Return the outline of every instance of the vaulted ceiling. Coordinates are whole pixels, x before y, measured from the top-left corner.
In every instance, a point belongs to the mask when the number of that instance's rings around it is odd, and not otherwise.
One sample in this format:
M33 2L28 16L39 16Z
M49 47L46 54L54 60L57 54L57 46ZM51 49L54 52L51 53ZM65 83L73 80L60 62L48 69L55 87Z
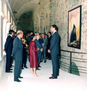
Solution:
M39 2L39 0L8 0L12 9L12 10L14 14L17 19L24 13L31 11L33 11L37 6Z

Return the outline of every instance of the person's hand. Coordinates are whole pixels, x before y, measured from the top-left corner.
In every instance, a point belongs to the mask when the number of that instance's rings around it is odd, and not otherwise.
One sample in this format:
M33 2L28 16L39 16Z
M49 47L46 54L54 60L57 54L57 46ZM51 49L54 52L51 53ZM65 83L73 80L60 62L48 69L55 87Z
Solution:
M50 50L48 50L48 53L50 53Z
M26 48L28 48L28 45L26 43Z
M41 48L41 52L43 52L43 48Z
M37 48L37 51L39 51L39 48Z

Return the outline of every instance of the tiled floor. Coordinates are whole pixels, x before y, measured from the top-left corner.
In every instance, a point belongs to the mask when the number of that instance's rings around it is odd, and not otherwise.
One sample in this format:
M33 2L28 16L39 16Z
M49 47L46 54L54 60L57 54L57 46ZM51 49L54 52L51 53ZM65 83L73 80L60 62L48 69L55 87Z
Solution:
M87 91L87 77L81 77L74 75L68 73L61 70L60 71L60 75L57 80L50 80L48 79L52 72L51 71L51 62L49 59L45 65L45 63L41 63L41 67L42 66L40 71L37 71L39 77L37 78L32 75L30 71L29 64L28 65L28 69L25 69L23 70L21 75L23 76L23 79L20 80L23 82L19 83L13 81L13 73L7 74L7 73L3 75L3 76L0 80L0 91L26 91L24 90L29 91Z

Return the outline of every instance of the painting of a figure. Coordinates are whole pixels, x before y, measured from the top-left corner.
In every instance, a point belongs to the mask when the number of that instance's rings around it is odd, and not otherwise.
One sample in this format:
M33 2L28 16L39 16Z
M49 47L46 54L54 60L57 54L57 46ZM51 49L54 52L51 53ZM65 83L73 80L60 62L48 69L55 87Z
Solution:
M80 49L81 43L81 6L79 6L69 11L68 14L69 24L68 27L69 25L68 34L68 46L71 47L77 48Z

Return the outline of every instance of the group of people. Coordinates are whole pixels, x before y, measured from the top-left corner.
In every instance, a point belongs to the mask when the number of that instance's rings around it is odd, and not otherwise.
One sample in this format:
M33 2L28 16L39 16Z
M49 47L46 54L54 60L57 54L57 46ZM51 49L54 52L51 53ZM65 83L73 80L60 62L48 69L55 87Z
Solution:
M46 63L47 59L51 59L52 61L52 72L53 72L51 77L48 78L51 79L57 79L57 78L59 75L59 66L60 50L60 37L58 33L58 27L55 25L51 25L50 32L47 33L49 34L39 33L32 33L34 32L27 33L25 36L22 30L18 30L16 33L12 30L9 31L9 34L6 40L5 47L4 49L6 53L6 71L7 73L11 73L13 61L12 59L14 59L14 81L19 82L21 82L20 78L24 78L21 75L22 69L27 68L27 64L26 66L27 60L27 56L28 56L30 64L31 71L34 76L37 77L38 77L37 72L36 74L36 70L40 70L39 67L41 67L40 64L43 60L44 63Z

